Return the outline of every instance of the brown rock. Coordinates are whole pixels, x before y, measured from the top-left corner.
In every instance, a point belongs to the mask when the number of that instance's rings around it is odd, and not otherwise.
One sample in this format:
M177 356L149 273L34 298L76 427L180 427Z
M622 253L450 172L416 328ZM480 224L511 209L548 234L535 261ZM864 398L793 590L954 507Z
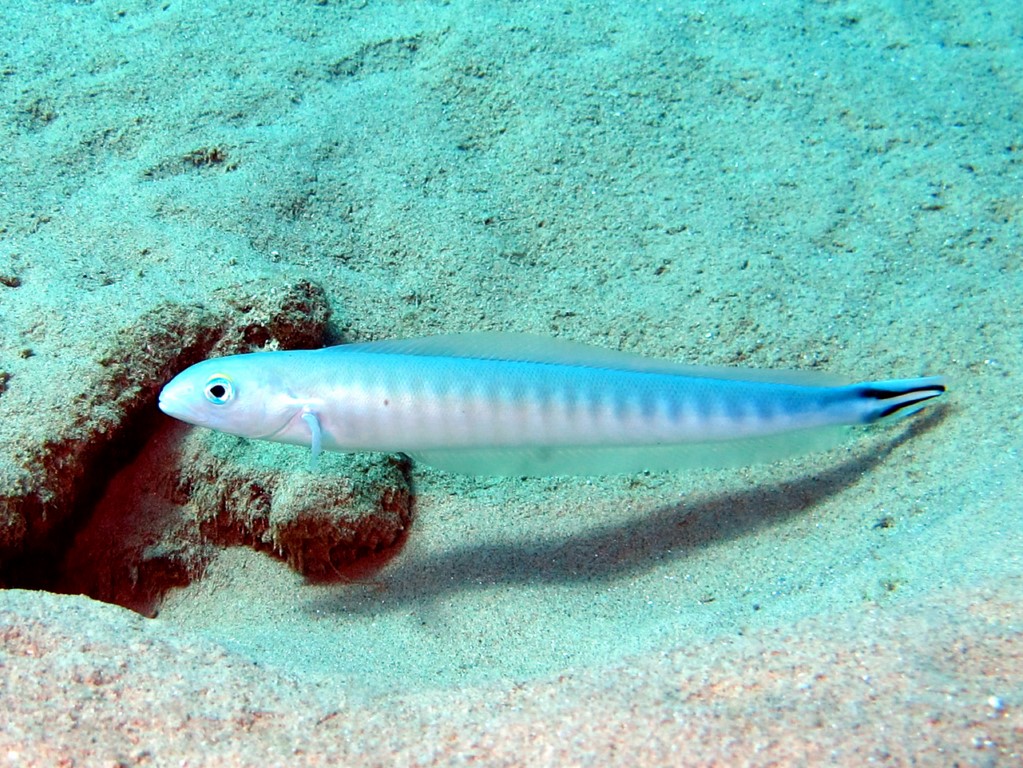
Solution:
M51 393L63 403L47 403L44 428L9 436L9 449L0 465L0 580L11 581L12 563L27 555L52 549L53 539L67 533L61 529L81 516L81 507L120 456L137 444L156 414L155 402L160 388L176 371L206 357L246 351L270 345L286 348L320 346L330 311L320 287L304 280L288 286L250 285L208 307L161 304L115 336L108 349L96 362L69 360L65 366L67 379ZM10 377L3 398L3 411L14 411L40 397L38 392L21 390L18 377Z
M159 389L179 370L208 357L267 348L320 347L330 312L321 288L307 281L283 285L252 284L229 294L213 291L215 302L207 306L159 305L117 335L96 362L68 363L68 382L75 392L65 407L50 409L43 430L15 435L14 448L0 460L0 584L55 588L82 592L150 613L166 589L197 577L218 546L244 544L278 554L311 579L334 578L356 558L394 546L408 522L409 496L401 464L363 458L337 459L330 472L312 476L299 466L306 458L301 451L281 452L277 446L246 446L237 439L169 424L155 408ZM34 393L20 390L17 376L7 381L2 405L12 409Z
M323 457L324 468L313 474L307 469L308 452L295 447L248 441L170 422L157 432L137 458L112 480L90 519L78 533L61 569L58 591L87 594L152 616L166 590L200 577L217 550L225 546L249 546L286 560L294 569L316 581L341 579L367 558L394 552L409 523L410 499L404 462L361 455Z

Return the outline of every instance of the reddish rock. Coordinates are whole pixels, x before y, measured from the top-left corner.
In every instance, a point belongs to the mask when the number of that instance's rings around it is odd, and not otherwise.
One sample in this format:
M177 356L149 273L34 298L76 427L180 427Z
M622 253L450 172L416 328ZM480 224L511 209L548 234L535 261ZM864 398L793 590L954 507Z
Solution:
M409 523L411 499L406 478L407 464L395 458L361 455L325 457L323 469L313 474L307 467L308 453L300 448L250 441L169 422L151 439L139 456L113 479L86 525L79 531L63 565L57 586L61 592L82 593L152 616L166 590L198 578L219 547L243 545L274 554L313 581L341 579L358 565L397 548Z
M126 452L136 445L156 415L156 398L161 387L180 369L207 357L253 350L270 344L284 348L320 346L330 312L321 288L308 281L287 285L251 285L229 296L213 291L214 303L206 307L161 304L115 335L98 361L67 360L61 363L63 377L46 388L47 408L44 421L8 438L8 456L0 465L0 582L19 582L18 567L41 552L52 553L56 538L63 538L87 512L88 502ZM40 395L32 385L15 376L7 380L0 413L24 413Z
M0 583L81 592L148 613L154 611L165 589L195 579L218 547L243 543L279 555L308 577L319 580L339 577L358 559L395 547L409 522L410 497L402 463L366 456L335 459L331 471L312 475L303 467L307 458L300 450L253 444L172 423L155 408L158 391L176 372L204 358L265 348L307 348L321 346L330 310L321 289L308 281L289 284L252 285L229 294L213 291L214 302L204 307L162 304L116 335L97 362L68 361L68 378L45 394L59 398L67 386L74 392L66 407L53 410L44 430L22 434L0 472ZM30 395L15 378L5 379L4 406L10 408Z

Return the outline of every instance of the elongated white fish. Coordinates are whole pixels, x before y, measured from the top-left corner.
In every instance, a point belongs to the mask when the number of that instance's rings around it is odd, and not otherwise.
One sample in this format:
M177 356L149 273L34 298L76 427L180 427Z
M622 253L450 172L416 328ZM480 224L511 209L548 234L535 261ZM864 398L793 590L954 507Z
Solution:
M353 344L315 350L254 353L207 360L180 372L161 392L159 406L165 413L190 423L249 438L312 446L313 466L321 450L402 452L441 469L471 474L512 475L601 474L699 466L729 466L765 460L830 445L847 427L894 419L914 412L946 390L942 377L931 377L841 385L819 375L687 366L569 342L518 334L475 333Z

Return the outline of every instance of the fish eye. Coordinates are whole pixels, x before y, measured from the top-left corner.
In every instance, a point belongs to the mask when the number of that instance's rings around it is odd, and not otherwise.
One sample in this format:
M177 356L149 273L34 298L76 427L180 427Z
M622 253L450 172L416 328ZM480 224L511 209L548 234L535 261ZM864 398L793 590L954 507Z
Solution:
M223 405L229 402L233 396L233 385L231 381L228 377L221 375L215 375L209 379L205 387L204 392L206 399L210 402L216 405Z

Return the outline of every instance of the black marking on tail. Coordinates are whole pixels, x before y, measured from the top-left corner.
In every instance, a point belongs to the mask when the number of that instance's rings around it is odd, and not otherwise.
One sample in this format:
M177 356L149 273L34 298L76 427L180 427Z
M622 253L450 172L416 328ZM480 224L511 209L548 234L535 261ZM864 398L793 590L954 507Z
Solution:
M862 396L879 401L895 399L897 401L874 414L872 420L881 420L895 415L907 409L918 410L925 401L941 396L947 390L942 382L930 382L916 387L900 388L885 388L874 385L865 386L861 391Z

